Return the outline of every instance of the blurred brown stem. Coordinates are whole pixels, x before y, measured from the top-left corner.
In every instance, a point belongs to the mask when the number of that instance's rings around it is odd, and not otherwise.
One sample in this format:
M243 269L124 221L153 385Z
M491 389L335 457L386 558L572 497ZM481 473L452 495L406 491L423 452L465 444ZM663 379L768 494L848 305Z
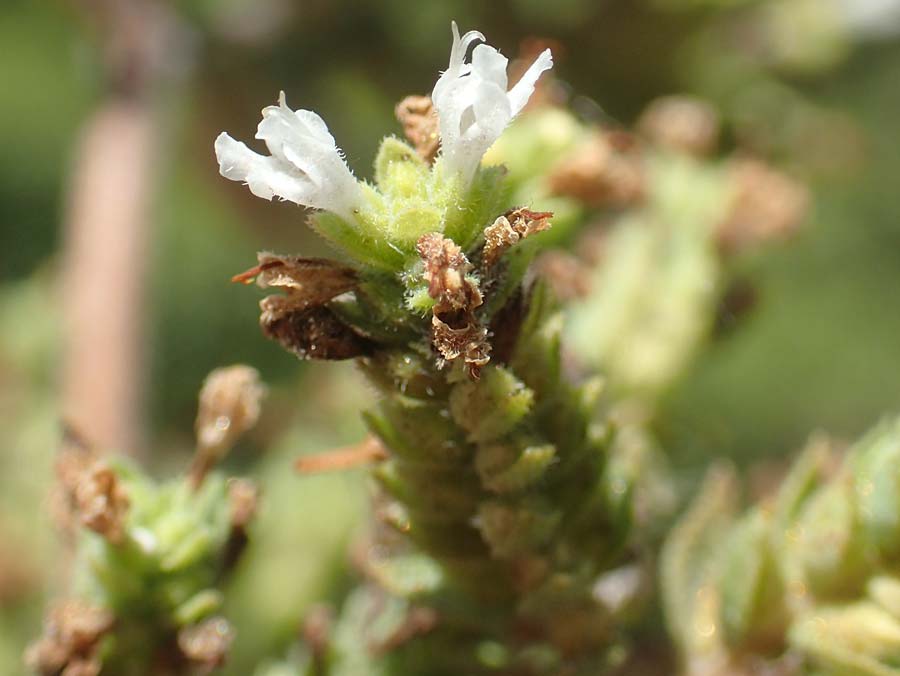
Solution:
M105 50L108 94L84 124L76 151L66 217L62 277L62 295L65 319L62 414L100 448L136 453L142 442L141 399L144 374L143 318L145 314L144 283L148 247L148 214L154 183L154 169L159 132L153 102L173 23L164 4L142 0L119 0L115 2L90 2L79 6L99 28Z
M63 414L88 438L102 448L130 451L138 448L140 436L140 396L142 381L143 347L141 337L145 262L147 248L146 225L155 129L150 112L140 103L114 99L103 103L86 123L81 136L71 184L71 195L66 225L62 292L65 316L65 345L63 373Z

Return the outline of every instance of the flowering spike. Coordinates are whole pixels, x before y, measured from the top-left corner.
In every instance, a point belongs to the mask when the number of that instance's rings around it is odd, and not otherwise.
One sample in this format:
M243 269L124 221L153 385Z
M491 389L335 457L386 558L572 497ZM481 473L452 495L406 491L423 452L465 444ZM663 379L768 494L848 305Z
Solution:
M461 174L466 183L470 181L484 154L497 139L510 122L524 107L542 73L552 67L552 56L549 49L541 53L515 86L507 92L507 59L494 48L486 44L476 45L469 64L464 63L467 50L472 41L485 39L480 33L472 30L460 38L455 21L452 25L453 41L449 66L439 79L432 93L432 99L438 112L444 166Z
M286 105L285 94L281 91L278 106L267 106L262 112L263 118L258 127L256 138L264 141L271 155L262 156L223 132L216 138L215 149L221 175L231 180L245 182L254 195L270 200L275 196L302 205L332 212L351 222L355 222L354 213L361 209L363 201L361 189L345 161L325 123L316 113L306 110L293 111Z

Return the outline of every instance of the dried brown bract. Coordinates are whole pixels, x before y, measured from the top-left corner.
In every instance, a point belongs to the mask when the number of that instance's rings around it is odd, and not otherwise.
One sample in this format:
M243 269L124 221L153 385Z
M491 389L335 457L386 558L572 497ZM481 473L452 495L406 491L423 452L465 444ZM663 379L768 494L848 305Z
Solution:
M451 361L461 358L467 365L469 376L476 381L480 376L480 371L490 360L491 345L488 341L488 329L473 321L466 321L461 328L455 328L435 315L433 319L433 327L432 340L444 360Z
M727 254L733 254L761 242L784 238L794 233L806 217L810 200L808 188L796 180L758 160L742 159L733 162L729 172L732 196L727 212L717 231L720 249Z
M223 665L234 638L234 631L228 621L221 617L212 617L198 624L182 628L178 633L177 638L178 646L185 658L201 669L205 673L209 673Z
M55 470L59 481L68 491L73 492L83 473L99 460L99 455L92 445L85 440L72 426L64 425L62 442L55 463Z
M350 359L371 354L374 348L374 343L352 329L335 316L333 312L324 306L301 311L294 310L289 299L282 296L269 296L261 301L260 306L262 311L260 321L264 335L279 342L286 349L301 359L338 360Z
M428 294L436 300L433 310L432 327L432 343L446 362L462 358L467 365L471 377L477 380L481 368L489 362L491 346L487 340L488 330L479 322L474 313L484 300L476 282L466 275L473 267L458 245L438 233L422 235L417 244L417 250L423 261L425 270L424 276L429 285Z
M651 142L672 150L695 156L706 156L714 152L718 144L720 128L719 116L713 107L700 100L685 96L671 96L654 100L642 114L638 122L638 130Z
M312 474L330 471L341 471L382 461L388 457L388 453L381 441L373 436L368 436L362 442L349 446L333 449L319 454L302 456L295 461L294 465L296 470L302 474Z
M233 277L232 281L250 284L254 279L259 287L264 288L274 287L285 290L295 310L319 306L346 292L353 290L357 284L357 274L353 269L326 259L278 255L261 251L258 255L258 265Z
M483 251L482 264L485 268L492 267L509 248L521 240L533 234L549 229L552 212L536 212L523 207L519 207L511 210L497 218L492 225L488 226L484 231L485 242Z
M54 464L57 481L51 496L51 507L54 519L61 531L68 536L73 536L81 523L77 511L75 496L79 485L99 460L99 453L72 427L65 423L62 442Z
M71 529L77 525L81 525L102 535L113 543L120 543L124 536L124 524L129 502L127 495L114 471L101 460L98 453L72 431L67 429L55 466L61 492L60 520L64 528Z
M236 282L249 283L255 280L263 288L273 287L284 290L285 294L265 297L260 303L261 313L260 322L264 335L281 343L283 347L302 359L343 360L371 354L373 343L342 322L324 305L338 296L355 289L358 282L356 271L326 259L281 256L260 252L258 265L232 278Z
M427 162L432 163L437 154L440 143L437 115L430 97L424 96L410 95L399 102L395 109L395 115L402 126L406 137L413 145L417 153Z
M96 463L91 469L83 474L74 491L74 503L82 525L102 535L112 543L120 543L124 536L124 525L129 502L127 495L113 470L101 463Z
M256 370L246 365L235 365L214 370L207 376L199 396L198 414L195 423L197 447L193 464L189 472L193 486L199 486L206 474L237 441L240 436L255 425L259 417L265 389Z
M96 654L101 640L112 628L115 619L110 611L90 605L78 600L71 599L54 604L45 618L43 635L26 650L25 659L27 666L34 671L45 676L95 676L100 673L101 663Z
M640 200L644 193L644 180L640 157L635 147L622 143L621 134L615 135L597 131L576 150L564 159L553 169L548 178L550 190L554 194L574 197L593 207L610 206L625 206Z

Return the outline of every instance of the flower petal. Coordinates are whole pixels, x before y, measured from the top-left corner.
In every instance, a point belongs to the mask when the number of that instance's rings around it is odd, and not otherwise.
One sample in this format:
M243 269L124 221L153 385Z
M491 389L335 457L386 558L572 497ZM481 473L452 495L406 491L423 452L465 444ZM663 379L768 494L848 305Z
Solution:
M441 157L445 167L462 175L464 181L471 181L483 155L500 135L511 120L521 111L534 89L536 81L544 71L552 67L552 57L549 50L545 50L531 66L512 90L507 92L508 81L507 72L508 60L494 48L486 44L480 44L475 47L469 64L465 63L467 49L474 40L485 40L480 33L469 31L461 39L455 21L452 25L453 40L449 67L440 77L432 92L432 99L438 115L441 143Z
M515 117L524 107L534 90L537 81L543 72L553 67L553 61L551 51L547 48L538 57L535 61L522 76L513 88L510 90L508 95L513 117Z
M272 155L286 160L283 150L285 146L294 148L307 147L319 147L323 153L337 152L336 144L325 123L315 112L304 110L292 111L286 104L284 92L280 92L279 106L269 106L262 110L263 118L258 127L256 138L264 140Z
M265 108L255 137L265 142L272 156L268 157L257 154L224 133L216 140L216 150L222 173L227 178L246 182L254 194L270 200L274 194L301 205L330 211L351 222L355 220L355 213L363 208L364 200L361 188L346 163L324 121L316 113L306 110L293 111L287 106L284 93L280 93L278 105Z
M215 150L221 175L227 179L246 183L254 195L270 200L275 196L298 204L309 205L310 194L314 187L302 173L292 171L273 157L266 157L252 151L244 143L236 141L223 131L215 140Z
M496 83L506 94L507 84L507 73L508 59L494 48L486 44L480 44L475 47L472 56L472 74L480 79Z
M436 102L439 98L443 97L449 85L459 77L469 72L470 66L464 63L466 54L471 43L477 40L484 42L486 38L478 31L469 31L460 38L457 24L454 20L451 24L453 39L449 64L447 69L439 78L432 92L432 100Z

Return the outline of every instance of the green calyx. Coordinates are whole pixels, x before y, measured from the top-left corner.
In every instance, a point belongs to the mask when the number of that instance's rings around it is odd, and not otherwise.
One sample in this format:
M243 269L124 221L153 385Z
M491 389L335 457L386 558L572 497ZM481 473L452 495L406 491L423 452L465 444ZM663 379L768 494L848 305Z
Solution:
M506 196L501 188L503 168L484 168L477 171L471 185L465 185L461 178L444 171L440 157L432 166L420 158L412 147L395 137L388 137L383 140L375 161L374 185L364 185L366 205L356 216L357 223L352 224L333 214L326 212L319 213L310 219L311 226L351 260L362 266L385 272L400 272L416 259L415 244L422 235L436 232L444 234L465 249L473 246L484 228L505 209Z

